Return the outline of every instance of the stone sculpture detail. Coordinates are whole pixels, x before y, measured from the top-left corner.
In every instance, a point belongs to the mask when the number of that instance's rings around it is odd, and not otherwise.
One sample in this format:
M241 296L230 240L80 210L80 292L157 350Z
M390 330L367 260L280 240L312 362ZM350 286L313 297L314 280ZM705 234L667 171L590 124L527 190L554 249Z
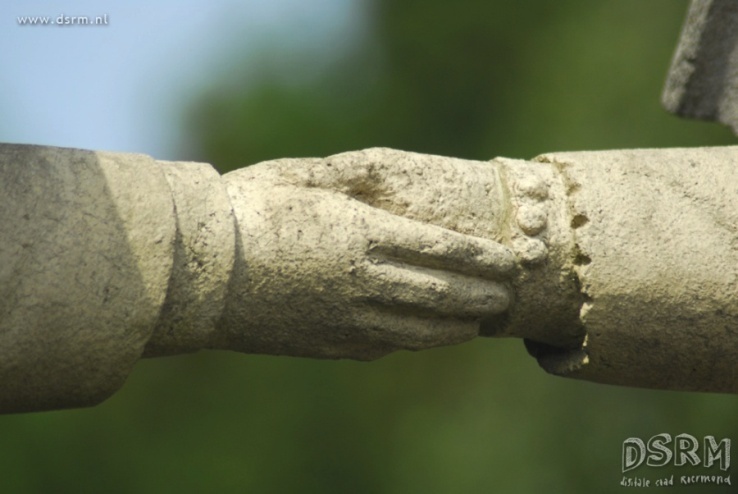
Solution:
M208 349L328 358L373 359L399 349L420 349L466 341L479 335L521 337L544 369L555 374L607 383L668 389L737 392L738 383L738 147L557 153L526 161L503 158L482 162L380 149L346 153L323 159L286 159L263 163L221 176L208 164L155 161L148 156L9 144L0 147L0 409L11 412L94 405L118 390L138 359Z

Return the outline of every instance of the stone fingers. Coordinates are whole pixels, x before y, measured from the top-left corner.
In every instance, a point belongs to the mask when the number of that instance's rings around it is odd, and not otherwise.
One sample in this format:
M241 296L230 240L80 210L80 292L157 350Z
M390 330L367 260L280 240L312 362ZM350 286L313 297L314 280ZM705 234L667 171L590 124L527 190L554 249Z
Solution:
M510 302L509 290L502 283L440 270L392 262L368 263L365 273L372 281L365 300L387 307L395 307L398 314L402 312L416 316L433 317L450 317L467 320L477 319L505 312Z
M376 234L369 237L369 255L379 259L384 259L410 265L454 272L470 276L494 280L506 279L510 277L515 267L515 256L509 248L491 240L462 234L440 227L400 217L392 216L393 220L382 222Z
M515 269L515 260L511 251L504 246L493 241L462 234L437 226L374 210L367 233L367 252L362 271L365 287L362 299L395 315L398 320L407 317L424 319L451 318L460 321L477 320L504 312L510 304L511 289L505 282Z

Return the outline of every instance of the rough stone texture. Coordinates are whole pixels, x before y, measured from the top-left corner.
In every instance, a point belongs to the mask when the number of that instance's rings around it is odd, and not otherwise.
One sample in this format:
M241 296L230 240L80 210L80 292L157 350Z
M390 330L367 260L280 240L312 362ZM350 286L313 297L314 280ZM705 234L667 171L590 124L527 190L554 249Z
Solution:
M515 266L513 254L499 243L506 218L503 186L491 164L381 149L373 149L321 159L272 161L224 175L238 223L237 254L226 307L220 328L222 337L212 346L254 353L371 360L397 349L419 349L462 342L479 335L480 320L497 317L507 309L511 295L508 281Z
M510 336L524 338L535 342L540 347L551 346L556 348L576 349L581 346L584 331L579 322L578 315L582 300L577 279L572 274L571 268L574 257L574 246L569 213L566 207L566 184L555 168L537 163L498 157L489 164L498 169L505 187L508 216L505 226L507 232L506 243L510 244L517 257L520 266L512 280L515 296L515 302L504 317L490 323L486 320L481 328L484 336ZM473 211L476 205L469 203L465 206Z
M235 255L235 226L230 202L224 185L219 174L209 164L186 162L169 162L157 161L170 185L175 205L177 233L174 248L173 268L165 303L155 330L145 349L144 356L149 357L196 351L204 348L213 337L217 322L224 308L226 291Z
M524 338L531 354L551 373L599 382L666 389L738 392L738 147L558 153L527 161L499 158L486 163L375 148L321 159L285 159L265 163L220 176L207 164L157 162L146 156L20 145L0 146L0 413L95 405L119 388L139 357L173 354L209 348L281 355L370 360L399 349L415 350L463 342L479 335Z
M734 133L738 133L738 4L733 0L692 0L666 82L662 97L663 106L670 112L686 117L718 121L731 127Z
M26 145L1 145L0 150L0 346L0 412L14 412L94 405L108 397L123 384L152 332L165 296L171 269L175 229L173 205L165 175L152 159L143 155L107 153Z
M601 382L663 389L738 392L738 147L715 148L636 150L548 154L537 159L559 168L569 186L568 206L571 210L578 261L573 266L586 298L579 317L587 333L582 350L570 353L544 352L538 358L544 368L558 374Z

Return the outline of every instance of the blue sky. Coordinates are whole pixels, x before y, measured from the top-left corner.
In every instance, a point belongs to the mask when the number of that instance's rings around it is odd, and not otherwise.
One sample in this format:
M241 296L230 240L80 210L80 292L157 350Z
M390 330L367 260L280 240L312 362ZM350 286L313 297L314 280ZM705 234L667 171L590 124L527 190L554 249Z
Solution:
M178 129L179 116L188 101L215 80L223 80L224 74L249 72L248 55L266 48L331 51L342 47L335 39L348 39L361 29L361 0L213 0L166 0L150 3L137 0L105 2L88 0L46 1L34 0L3 5L0 25L0 141L147 153L161 159L181 158L182 137ZM20 25L18 17L41 16L55 20L60 16L107 16L108 24L101 26Z

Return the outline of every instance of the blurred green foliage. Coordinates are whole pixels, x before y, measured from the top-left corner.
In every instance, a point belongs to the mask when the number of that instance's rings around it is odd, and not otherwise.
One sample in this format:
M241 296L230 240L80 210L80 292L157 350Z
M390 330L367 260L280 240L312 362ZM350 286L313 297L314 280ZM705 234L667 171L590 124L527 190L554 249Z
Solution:
M371 363L317 361L213 352L140 362L123 391L95 409L1 417L2 492L239 492L362 493L611 492L619 489L622 440L632 436L647 438L661 432L737 437L738 400L732 396L626 389L546 376L517 341L482 340L419 353L402 352ZM214 164L222 171L268 159L292 156L321 156L375 145L484 160L497 155L524 158L548 151L591 149L732 144L735 138L719 125L679 120L659 108L660 91L686 9L686 1L663 0L483 2L365 0L367 31L361 38L334 40L345 48L335 60L308 49L290 71L276 70L270 61L290 54L276 49L258 59L239 58L239 46L233 46L234 70L194 102L186 123L195 157ZM313 65L326 66L318 75L300 76ZM653 468L635 472L654 479L659 473ZM696 488L688 492L726 492L716 487Z
M380 146L484 160L499 155L524 158L546 151L638 147L707 145L735 142L728 131L714 124L681 121L662 110L659 102L661 89L687 5L673 0L588 2L584 1L485 2L470 0L460 2L365 0L372 36L364 36L357 45L350 40L335 40L350 47L321 74L300 85L300 71L309 72L310 65L325 65L320 54L307 52L288 74L267 60L281 58L280 52L264 55L264 64L232 63L236 67L249 66L248 74L236 69L200 101L190 115L190 128L201 156L225 170L262 160L291 156L323 156L352 149Z

